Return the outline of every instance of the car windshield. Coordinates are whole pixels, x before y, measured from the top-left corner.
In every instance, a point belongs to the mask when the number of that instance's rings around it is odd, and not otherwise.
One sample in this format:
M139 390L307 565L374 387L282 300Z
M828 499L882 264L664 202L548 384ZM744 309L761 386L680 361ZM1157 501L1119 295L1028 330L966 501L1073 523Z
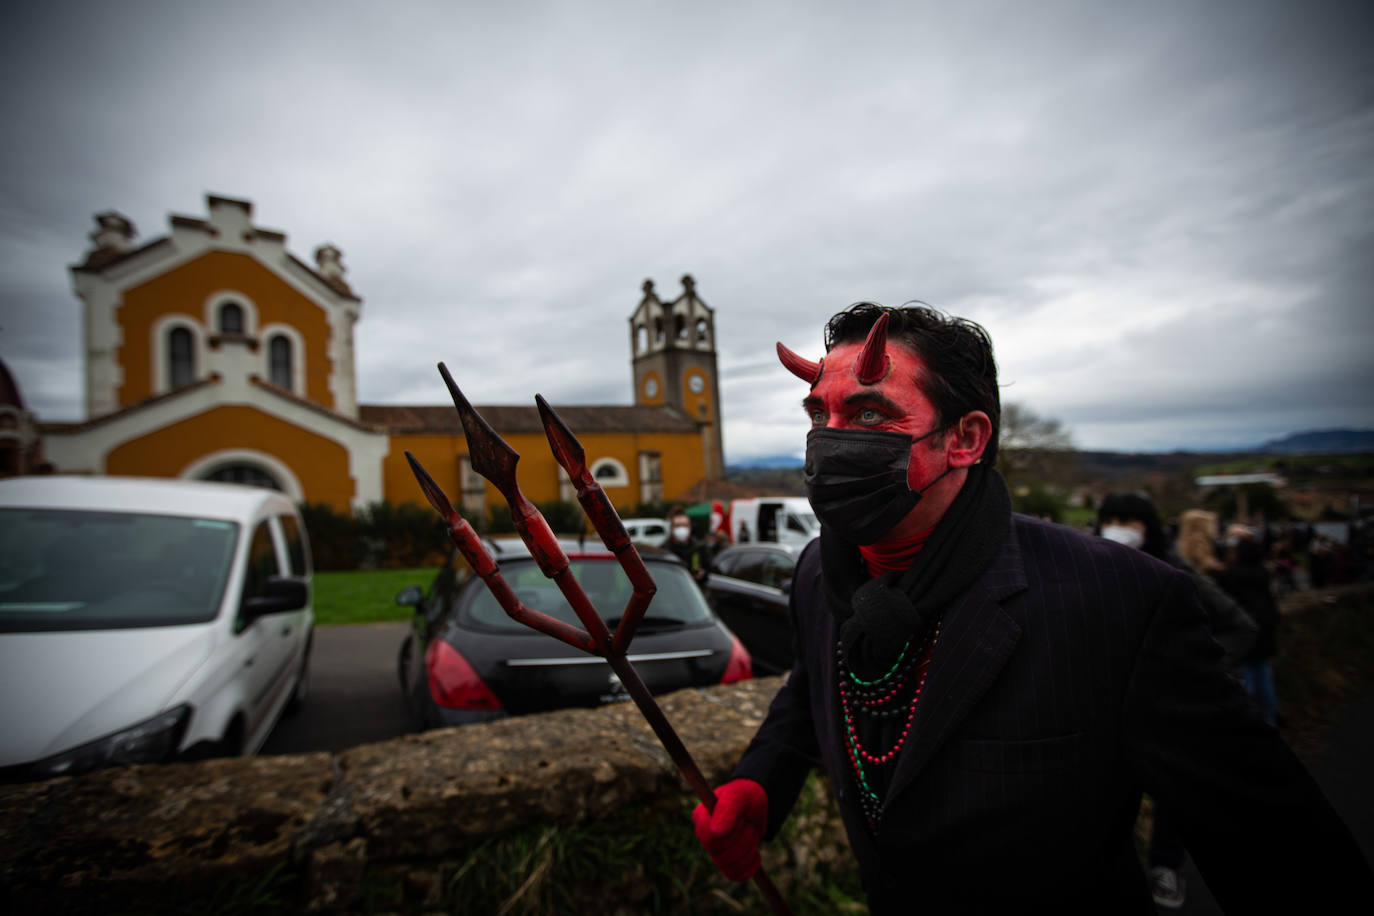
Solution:
M665 627L703 623L711 619L709 609L699 589L685 569L674 564L651 561L648 566L657 586L657 590L646 613L645 626ZM603 618L614 621L620 617L632 593L632 585L614 557L571 559L571 571ZM533 560L520 560L501 564L501 572L519 599L530 608L570 624L581 626L575 614L554 582L544 577ZM469 589L472 595L464 612L466 621L494 629L534 632L509 617L484 585L476 581Z
M130 513L9 508L0 510L0 632L97 629L171 625L208 621L216 615L232 559L239 526L229 521Z

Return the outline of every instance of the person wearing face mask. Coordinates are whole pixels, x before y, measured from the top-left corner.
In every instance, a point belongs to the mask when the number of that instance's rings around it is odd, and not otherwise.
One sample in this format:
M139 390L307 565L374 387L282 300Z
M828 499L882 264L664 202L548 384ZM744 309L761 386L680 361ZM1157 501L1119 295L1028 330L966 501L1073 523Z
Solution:
M746 881L760 866L760 840L777 835L811 770L820 765L832 787L873 913L1154 912L1132 839L1142 791L1171 800L1184 835L1218 901L1238 913L1288 905L1307 909L1326 897L1374 900L1374 877L1348 830L1278 734L1254 717L1243 689L1225 673L1190 576L1137 550L1014 513L996 461L1000 406L992 343L983 327L917 304L893 309L862 302L832 317L825 329L826 356L815 363L778 344L779 359L809 387L802 405L810 421L804 476L822 532L799 556L790 596L795 665L713 807L693 810L697 839L728 878Z
M698 585L704 582L709 572L709 564L705 546L693 537L690 518L683 507L678 506L671 509L668 517L669 525L669 536L660 546L677 556L687 568Z

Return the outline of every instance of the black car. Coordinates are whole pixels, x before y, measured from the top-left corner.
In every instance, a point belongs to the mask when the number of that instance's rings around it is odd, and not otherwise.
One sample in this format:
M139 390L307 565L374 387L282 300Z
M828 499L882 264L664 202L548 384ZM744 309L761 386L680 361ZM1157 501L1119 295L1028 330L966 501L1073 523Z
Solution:
M407 703L420 728L463 724L558 708L587 707L630 699L607 662L512 620L456 550L425 593L415 585L397 595L398 604L415 606L412 631L400 646L399 673ZM631 644L628 656L652 693L749 679L753 674L749 652L715 616L686 569L671 554L642 546L639 550L658 588ZM633 590L616 558L600 542L563 542L574 576L613 630ZM577 626L582 626L555 583L545 578L518 538L487 541L504 578L526 606Z
M705 586L708 599L716 613L743 642L759 671L772 674L787 670L792 666L792 642L789 613L789 595L796 564L801 548L773 543L731 546L721 551L712 562L712 569Z

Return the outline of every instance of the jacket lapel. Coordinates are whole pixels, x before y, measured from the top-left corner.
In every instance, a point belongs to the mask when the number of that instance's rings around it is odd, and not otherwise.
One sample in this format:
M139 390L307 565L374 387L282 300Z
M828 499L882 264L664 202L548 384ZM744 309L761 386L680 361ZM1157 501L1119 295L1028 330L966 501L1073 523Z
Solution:
M967 716L1001 671L1019 639L1021 628L1001 607L1000 601L1027 587L1014 521L995 560L971 588L945 611L927 679L916 711L909 743L901 752L887 795L887 803L914 780L959 723Z

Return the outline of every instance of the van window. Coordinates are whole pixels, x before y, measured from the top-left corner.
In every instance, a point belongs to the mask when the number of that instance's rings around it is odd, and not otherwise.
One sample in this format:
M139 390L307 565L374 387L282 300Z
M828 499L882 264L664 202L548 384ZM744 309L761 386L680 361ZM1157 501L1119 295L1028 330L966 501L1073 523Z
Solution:
M311 572L310 559L303 535L299 524L293 515L282 515L279 520L288 552L292 575L302 577L309 576Z
M230 521L121 512L9 508L0 510L0 632L83 630L161 626L206 622L216 617L238 539L239 527Z
M759 507L758 518L758 535L760 541L777 541L777 522L776 517L780 507L776 504L764 504Z
M263 521L258 526L254 533L250 548L244 594L244 598L262 597L266 595L267 579L280 575L280 571L269 525Z

